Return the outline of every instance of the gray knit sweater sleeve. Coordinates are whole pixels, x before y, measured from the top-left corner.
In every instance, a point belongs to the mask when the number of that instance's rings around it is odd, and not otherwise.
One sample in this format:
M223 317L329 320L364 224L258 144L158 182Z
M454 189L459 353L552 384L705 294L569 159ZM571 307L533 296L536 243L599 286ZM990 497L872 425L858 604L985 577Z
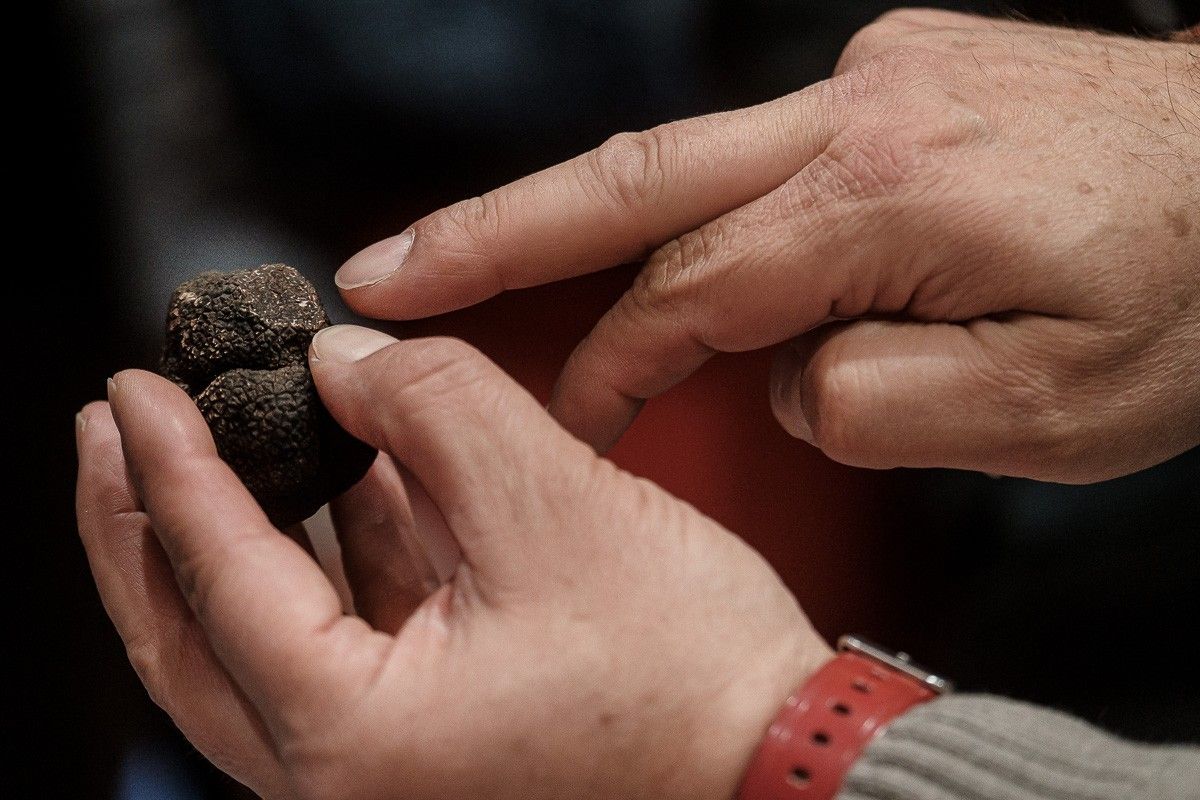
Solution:
M1187 746L1151 746L1128 743L1060 713L1014 701L982 695L951 695L920 706L899 718L870 744L848 775L837 800L1200 800L1200 748Z

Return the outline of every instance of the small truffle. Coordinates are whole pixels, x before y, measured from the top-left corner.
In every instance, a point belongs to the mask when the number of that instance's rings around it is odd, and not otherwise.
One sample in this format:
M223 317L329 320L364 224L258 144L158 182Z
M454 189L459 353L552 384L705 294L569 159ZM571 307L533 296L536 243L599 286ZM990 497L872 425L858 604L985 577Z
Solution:
M219 455L231 466L276 526L285 528L310 516L325 503L348 489L364 475L374 458L374 450L343 431L320 403L308 366L307 349L315 333L330 324L313 286L290 266L274 264L237 272L206 272L179 286L171 298L161 373L186 390L210 426Z

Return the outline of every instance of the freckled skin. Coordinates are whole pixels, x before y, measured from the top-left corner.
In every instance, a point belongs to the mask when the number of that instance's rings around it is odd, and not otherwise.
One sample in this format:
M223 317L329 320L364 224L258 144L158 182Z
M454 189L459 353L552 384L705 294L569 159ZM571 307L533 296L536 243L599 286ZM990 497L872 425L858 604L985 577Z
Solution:
M191 395L209 425L221 457L230 464L275 525L283 528L301 521L358 481L373 462L374 451L339 428L320 403L307 365L307 348L316 332L330 324L313 286L291 267L277 264L234 273L206 272L178 287L171 298L161 372Z

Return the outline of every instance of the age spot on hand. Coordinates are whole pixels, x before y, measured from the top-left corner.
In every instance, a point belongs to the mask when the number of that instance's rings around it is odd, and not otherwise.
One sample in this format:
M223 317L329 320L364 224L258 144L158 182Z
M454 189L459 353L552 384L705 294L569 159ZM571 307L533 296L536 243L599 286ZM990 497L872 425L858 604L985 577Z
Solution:
M1183 208L1172 209L1168 207L1164 207L1164 214L1174 234L1180 238L1185 238L1191 233L1192 227L1192 222L1185 212Z

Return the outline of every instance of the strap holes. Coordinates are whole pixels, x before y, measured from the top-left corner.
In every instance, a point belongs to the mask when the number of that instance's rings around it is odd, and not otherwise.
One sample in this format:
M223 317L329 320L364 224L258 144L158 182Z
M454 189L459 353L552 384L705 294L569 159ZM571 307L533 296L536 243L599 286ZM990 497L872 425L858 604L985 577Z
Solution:
M788 778L788 782L794 787L799 788L804 788L808 786L812 776L806 767L798 766L793 769Z
M832 705L831 710L836 714L842 716L849 716L852 712L851 707L843 703L839 702Z
M866 681L859 679L861 680L855 680L851 685L854 690L863 694L869 694L871 691L871 686Z
M811 738L812 742L817 745L823 747L828 745L831 740L829 734L823 731L818 731L813 734Z

